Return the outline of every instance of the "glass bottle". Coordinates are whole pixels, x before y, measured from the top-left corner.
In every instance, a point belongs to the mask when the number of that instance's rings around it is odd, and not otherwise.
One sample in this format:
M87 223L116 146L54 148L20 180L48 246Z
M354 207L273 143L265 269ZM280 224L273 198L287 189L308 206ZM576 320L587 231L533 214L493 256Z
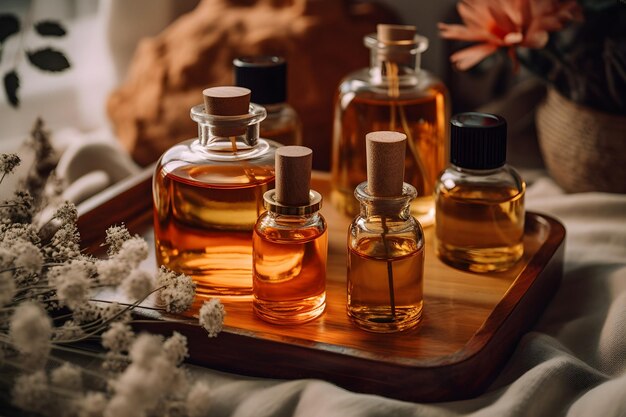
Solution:
M402 182L402 175L394 187L388 187L388 182L381 187L374 186L382 181L373 178L385 173L383 181L395 176L393 167L379 171L370 175L371 170L368 165L368 181L356 186L355 195L360 204L360 214L354 219L349 228L348 241L347 312L352 321L360 328L375 332L394 332L410 329L420 321L423 307L424 241L422 226L410 213L410 203L418 194L413 186ZM379 188L395 190L389 193L378 192ZM389 162L397 161L397 157L390 156ZM395 132L386 132L398 135L405 136Z
M287 146L279 149L276 154L276 189L266 192L264 196L266 212L260 216L254 228L253 247L254 270L253 281L253 308L258 317L269 322L279 324L296 324L309 321L321 315L324 310L326 297L325 288L328 238L325 219L319 212L323 200L320 194L310 189L310 179L312 152L309 148L298 146Z
M199 137L181 142L167 150L158 161L153 179L154 227L157 263L177 272L191 276L197 284L197 294L201 296L250 296L252 292L252 230L257 218L263 212L262 195L274 185L274 153L279 144L259 137L259 124L266 116L264 107L249 103L250 90L237 87L216 87L204 90L205 104L191 107L191 119L198 123Z
M403 132L408 136L405 164L405 181L417 188L418 196L411 204L411 212L426 227L434 222L434 185L438 175L446 164L447 122L449 118L449 100L447 90L443 83L426 70L420 68L420 56L428 47L428 39L415 34L415 28L411 26L379 25L377 34L371 34L364 37L364 42L371 52L371 66L348 75L341 83L336 97L333 136L332 183L331 202L341 211L352 216L358 213L359 205L353 196L353 189L366 178L365 144L363 139L368 132L384 130Z
M522 257L524 248L523 244L525 211L524 206L525 184L515 169L506 164L506 121L500 116L481 113L461 113L451 119L451 131L450 166L442 172L436 187L436 252L440 259L448 264L461 269L477 272L499 271L508 269Z
M284 58L276 56L253 56L237 58L233 61L235 84L252 90L251 102L265 106L268 115L260 125L262 137L274 140L284 145L302 145L302 127L300 119L294 108L287 103L287 64Z

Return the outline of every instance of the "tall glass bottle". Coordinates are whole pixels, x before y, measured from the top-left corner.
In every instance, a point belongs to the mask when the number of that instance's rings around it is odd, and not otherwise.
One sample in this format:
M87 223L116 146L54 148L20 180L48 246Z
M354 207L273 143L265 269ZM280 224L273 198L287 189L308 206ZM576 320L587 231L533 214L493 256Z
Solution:
M263 107L249 103L250 90L237 87L216 87L204 90L205 104L191 108L191 118L198 123L199 137L182 142L167 150L158 161L153 179L154 225L157 262L177 272L191 276L197 284L197 294L203 296L249 296L252 291L252 229L258 217L263 211L263 194L274 186L274 152L279 145L271 141L259 138L259 124L265 117L266 113Z
M360 213L349 226L348 241L347 314L358 327L375 332L394 332L410 329L420 322L423 306L424 242L423 232L419 223L410 213L410 203L417 195L414 187L402 181L403 164L396 162L403 159L406 136L396 132L374 132L367 135L368 155L368 166L367 181L356 187L355 195L360 203Z
M268 191L264 196L266 212L260 216L254 229L253 246L254 253L253 306L255 313L264 320L277 324L298 324L314 319L324 312L326 295L325 290L327 250L328 242L326 221L320 213L322 198L320 194L310 189L310 181L312 152L309 148L298 146L287 146L279 149L276 154L276 189Z
M436 252L440 259L455 267L476 272L500 271L510 268L522 257L524 248L523 244L525 212L524 207L525 183L514 168L506 164L506 122L501 116L479 113L461 113L451 119L451 143L450 156L451 164L440 176L436 189Z
M284 145L302 145L302 127L300 119L294 108L287 103L287 64L284 58L276 56L251 56L237 58L233 61L235 84L252 90L251 102L265 106L267 112L267 116L260 126L262 137L274 140Z
M414 26L379 25L377 33L365 36L364 43L371 51L371 67L362 69L349 75L341 82L335 104L333 136L332 185L331 202L345 214L356 215L359 205L353 195L353 189L366 178L365 136L367 132L385 130L402 132L408 136L407 146L405 181L417 188L418 196L411 204L411 212L424 226L434 222L434 185L440 171L446 166L447 121L449 117L449 100L447 90L443 83L427 71L420 68L420 55L427 49L428 39L415 34Z

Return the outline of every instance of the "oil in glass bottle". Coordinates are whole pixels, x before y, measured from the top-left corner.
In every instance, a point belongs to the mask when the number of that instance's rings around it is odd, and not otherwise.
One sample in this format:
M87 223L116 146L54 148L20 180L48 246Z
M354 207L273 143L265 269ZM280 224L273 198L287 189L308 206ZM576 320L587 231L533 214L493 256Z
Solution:
M284 145L302 145L302 128L300 119L294 108L287 103L287 63L284 58L276 56L251 56L238 58L233 61L235 84L252 90L251 102L265 106L267 112L267 116L260 126L260 135L264 138L271 139Z
M500 116L482 113L462 113L451 118L450 166L442 172L436 187L436 253L442 261L457 268L478 272L500 271L510 268L522 257L524 248L523 244L525 212L524 207L525 184L515 169L506 164L506 150L507 130L506 121Z
M378 25L377 34L366 35L363 42L371 51L371 66L350 74L341 82L335 104L333 136L332 184L331 201L340 211L352 216L358 214L359 206L353 195L354 188L366 178L365 134L369 132L385 130L402 132L408 136L407 146L405 180L417 189L418 195L411 203L411 212L426 227L434 222L434 183L446 163L447 124L449 117L449 100L447 90L443 83L427 71L420 68L420 55L429 47L427 38L416 35L414 26Z
M258 217L263 211L263 194L274 186L274 153L279 144L259 137L259 124L267 114L263 107L249 103L250 90L238 87L215 87L203 90L205 104L191 108L191 118L198 123L199 137L182 142L172 147L163 154L157 164L153 179L153 197L155 241L157 262L177 272L191 276L197 284L197 295L202 296L217 296L250 297L252 292L252 229Z
M260 216L254 228L253 247L254 270L253 283L253 307L256 315L266 321L277 324L296 324L310 321L324 312L326 295L325 291L327 250L328 243L326 221L320 213L322 198L320 194L310 189L310 180L312 161L312 151L308 148L300 146L285 146L276 151L276 188L265 193L264 197L266 212Z
M396 132L370 132L366 138L367 170L367 180L356 187L355 195L360 203L360 213L350 225L348 237L347 314L358 327L369 331L386 333L407 330L417 325L421 318L423 305L424 239L421 224L410 214L410 203L416 196L416 189L403 181L406 135Z

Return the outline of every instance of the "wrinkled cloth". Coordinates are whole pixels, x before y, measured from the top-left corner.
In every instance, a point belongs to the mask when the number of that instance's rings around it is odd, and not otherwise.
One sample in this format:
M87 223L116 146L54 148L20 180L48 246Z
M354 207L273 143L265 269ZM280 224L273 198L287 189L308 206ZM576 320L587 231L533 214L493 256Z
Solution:
M585 416L626 417L626 195L596 193L564 194L548 177L542 177L527 189L527 209L557 217L567 229L564 277L560 288L533 329L522 338L512 356L492 385L478 398L458 402L419 404L399 401L376 396L353 393L323 381L315 380L280 381L250 378L221 373L201 368L189 368L197 377L207 379L213 389L211 399L213 416L260 417L295 416L299 417L404 416L440 417L445 416Z

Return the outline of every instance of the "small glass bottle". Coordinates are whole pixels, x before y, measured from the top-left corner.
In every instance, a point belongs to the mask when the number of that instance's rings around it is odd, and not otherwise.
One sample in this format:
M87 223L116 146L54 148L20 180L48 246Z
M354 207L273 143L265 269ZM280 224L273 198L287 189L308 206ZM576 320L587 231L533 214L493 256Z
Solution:
M499 271L508 269L522 257L524 248L523 244L525 212L524 207L525 183L514 169L506 164L506 146L507 136L506 121L500 116L481 113L461 113L451 119L451 131L450 166L442 172L436 187L436 253L442 261L457 268L478 272Z
M341 83L336 97L333 135L332 184L331 201L341 211L352 216L358 214L359 206L353 195L353 189L366 178L365 134L369 132L383 130L403 132L408 138L407 145L405 181L417 188L418 196L411 204L411 212L426 227L434 222L434 186L437 177L446 164L447 122L449 118L449 100L447 90L443 83L426 70L420 68L420 56L428 47L428 39L415 34L415 26L378 25L378 33L365 36L364 43L371 51L371 66L348 75Z
M279 144L259 138L259 125L266 113L263 107L249 103L250 90L237 87L216 87L203 90L205 104L192 107L191 118L198 123L199 137L182 142L167 150L158 161L153 179L154 228L157 263L177 272L191 276L197 284L197 294L201 296L250 296L252 292L252 229L258 217L263 211L263 194L274 185L274 153Z
M276 153L276 189L266 192L264 196L266 212L260 216L254 228L253 247L254 270L253 287L253 307L256 314L262 319L275 324L296 324L310 321L324 312L326 295L325 291L327 250L327 228L325 220L319 212L322 201L321 195L310 189L310 180L312 157L312 152L309 148L298 146L288 146L279 149Z
M239 57L233 61L235 84L252 90L251 102L265 106L267 113L267 117L261 124L261 137L271 139L284 145L302 145L302 127L300 119L294 108L287 103L287 64L284 58L276 56Z
M361 212L349 226L348 241L347 314L359 328L375 332L395 332L409 329L417 325L421 318L423 305L424 239L421 224L410 214L410 203L416 196L415 187L403 182L404 167L398 161L404 161L406 135L396 132L373 132L367 135L367 181L356 187L355 194L360 203Z

